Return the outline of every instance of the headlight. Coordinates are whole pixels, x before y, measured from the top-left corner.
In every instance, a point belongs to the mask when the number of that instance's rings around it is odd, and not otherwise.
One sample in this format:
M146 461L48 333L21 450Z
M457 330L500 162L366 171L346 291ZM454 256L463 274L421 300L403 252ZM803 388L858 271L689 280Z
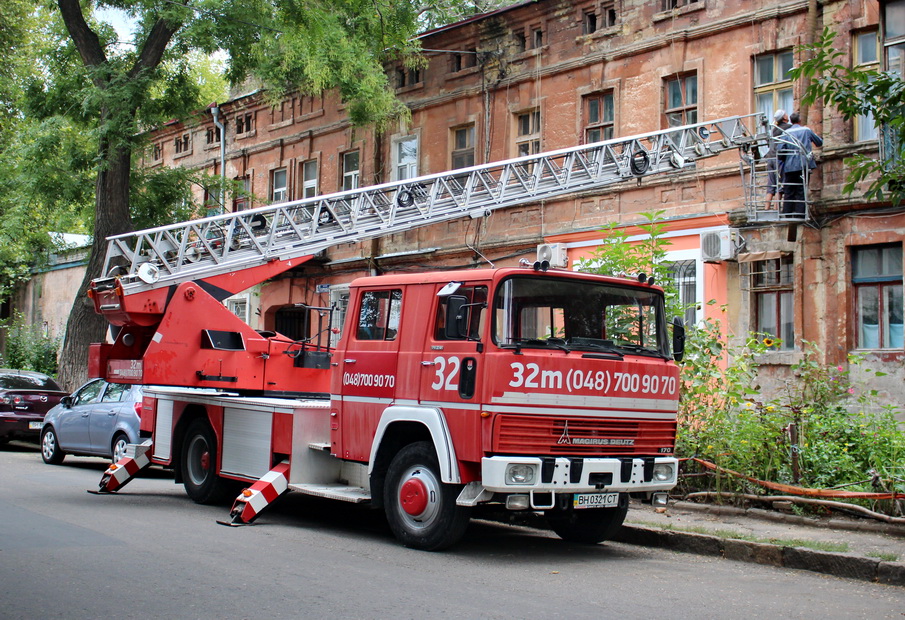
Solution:
M661 463L654 466L653 475L654 479L660 482L664 482L673 479L673 464Z
M536 477L536 466L531 464L510 464L507 469L506 474L506 484L522 485L533 484Z

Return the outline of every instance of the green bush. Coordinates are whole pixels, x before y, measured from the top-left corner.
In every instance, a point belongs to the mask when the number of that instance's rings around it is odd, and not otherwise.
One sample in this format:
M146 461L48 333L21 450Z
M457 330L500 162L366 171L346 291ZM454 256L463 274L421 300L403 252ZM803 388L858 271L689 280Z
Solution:
M41 326L28 324L21 313L16 313L14 317L0 321L0 328L5 332L6 338L5 350L1 361L4 367L41 372L53 376L58 370L58 361L57 354L61 339L48 337Z
M750 333L745 339L730 338L719 320L709 319L689 328L685 356L681 364L681 385L676 454L681 457L697 457L759 480L817 488L844 486L850 490L905 492L905 436L895 420L895 408L879 406L876 391L852 383L850 368L861 367L862 374L883 375L865 371L862 358L850 355L847 366L824 366L817 362L820 353L812 343L803 342L802 360L790 367L789 378L776 398L764 399L758 388L758 357L777 344L771 336ZM604 229L604 241L594 255L580 266L582 270L613 275L644 273L653 274L666 291L669 314L682 315L684 311L665 259L669 241L663 238L662 212L642 214L646 221L638 226L650 236L640 243L628 243L628 233L613 226ZM707 475L683 477L685 490L734 491L760 494L773 493L742 478L718 472L710 474L689 462L685 473L702 473ZM797 428L798 443L791 443L790 424ZM793 451L798 454L797 472L793 470ZM890 510L891 503L874 507Z

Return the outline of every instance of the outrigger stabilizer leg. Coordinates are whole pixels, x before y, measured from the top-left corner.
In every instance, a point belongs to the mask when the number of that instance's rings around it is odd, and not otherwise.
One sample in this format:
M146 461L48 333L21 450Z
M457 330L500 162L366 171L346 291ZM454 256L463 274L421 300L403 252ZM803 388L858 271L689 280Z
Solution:
M235 526L248 525L255 519L262 510L288 490L288 481L290 464L287 459L278 464L252 485L242 491L235 501L230 512L230 521L218 521L221 525Z
M127 448L125 455L116 463L110 465L102 477L97 491L89 490L88 492L94 494L106 494L116 492L135 477L138 472L150 465L150 460L148 453L152 446L150 439L141 444L130 444Z

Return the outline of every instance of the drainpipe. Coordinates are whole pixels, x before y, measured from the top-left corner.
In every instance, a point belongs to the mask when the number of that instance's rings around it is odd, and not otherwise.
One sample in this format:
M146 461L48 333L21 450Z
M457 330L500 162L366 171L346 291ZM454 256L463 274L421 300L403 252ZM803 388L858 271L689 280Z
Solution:
M817 22L818 4L817 0L808 0L808 5L806 21L805 40L805 45L813 45L817 37ZM807 125L808 121L808 106L801 104L799 110L802 125ZM810 79L806 77L802 79L801 88L801 98L810 85ZM807 51L801 60L809 60L813 57L813 52Z
M225 127L220 118L220 108L214 103L211 108L211 111L214 124L219 129L220 139L220 166L221 174L219 198L220 213L225 213L225 187L226 183L225 172Z

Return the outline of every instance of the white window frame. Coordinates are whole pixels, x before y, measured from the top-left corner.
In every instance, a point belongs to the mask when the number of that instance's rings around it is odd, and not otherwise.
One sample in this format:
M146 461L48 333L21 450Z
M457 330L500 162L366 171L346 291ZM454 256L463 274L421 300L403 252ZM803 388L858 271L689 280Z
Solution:
M248 293L227 298L224 302L224 305L235 315L247 324L249 322L250 312L250 301Z
M272 170L271 173L271 191L270 195L271 199L271 203L276 203L285 202L288 198L288 172L286 167ZM277 185L277 178L281 173L283 177L281 185Z
M302 198L310 198L319 195L318 176L318 162L316 158L303 162L301 166L302 178ZM313 167L313 176L308 177Z
M358 149L342 153L342 187L343 191L353 190L359 188L360 171L361 157ZM350 159L351 155L356 155L355 168L351 168Z
M393 155L393 180L398 181L414 178L418 176L418 161L420 153L420 142L418 134L414 134L394 139L392 143ZM406 158L403 162L403 145L414 142L414 156L410 159Z

